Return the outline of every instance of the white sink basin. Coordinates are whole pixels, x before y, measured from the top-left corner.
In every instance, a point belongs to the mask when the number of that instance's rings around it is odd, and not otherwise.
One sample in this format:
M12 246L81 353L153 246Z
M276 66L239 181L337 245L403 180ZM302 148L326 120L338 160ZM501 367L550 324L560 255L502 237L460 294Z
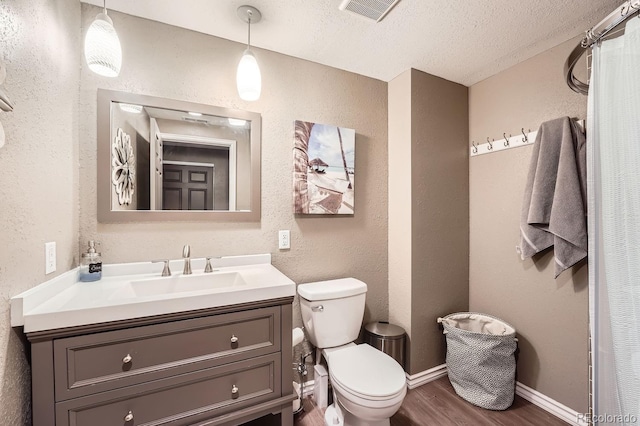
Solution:
M132 297L142 297L162 295L177 293L199 291L210 291L218 289L229 289L241 287L247 285L240 272L212 272L214 273L187 275L180 275L168 277L152 278L133 281L130 282L131 294Z
M193 275L184 275L178 272L169 277L161 277L161 265L148 262L110 265L103 265L102 279L95 282L78 282L78 268L70 271L11 298L11 326L23 326L25 332L31 332L181 312L248 303L295 296L295 283L271 265L271 256L267 254L257 255L222 257L214 261L214 273L204 273L205 259L192 259ZM182 260L174 260L170 266L175 272L183 266Z

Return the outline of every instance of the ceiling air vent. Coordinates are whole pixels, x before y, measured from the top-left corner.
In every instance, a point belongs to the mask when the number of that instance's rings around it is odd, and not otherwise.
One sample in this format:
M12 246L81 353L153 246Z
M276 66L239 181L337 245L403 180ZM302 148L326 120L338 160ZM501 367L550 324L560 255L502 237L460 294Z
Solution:
M182 119L184 121L195 123L208 124L208 120L206 119L183 116Z
M400 0L343 0L339 7L340 10L345 10L372 20L380 22Z

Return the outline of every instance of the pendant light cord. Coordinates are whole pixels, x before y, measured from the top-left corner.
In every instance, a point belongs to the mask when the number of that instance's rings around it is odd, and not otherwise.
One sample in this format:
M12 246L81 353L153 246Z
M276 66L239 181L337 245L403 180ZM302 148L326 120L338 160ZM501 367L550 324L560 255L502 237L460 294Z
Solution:
M106 2L106 0L103 0L103 6L104 14L107 15Z
M252 11L250 10L247 11L248 19L248 44L247 48L249 49L251 45L250 44L250 39L251 33L250 29L251 27L251 23Z

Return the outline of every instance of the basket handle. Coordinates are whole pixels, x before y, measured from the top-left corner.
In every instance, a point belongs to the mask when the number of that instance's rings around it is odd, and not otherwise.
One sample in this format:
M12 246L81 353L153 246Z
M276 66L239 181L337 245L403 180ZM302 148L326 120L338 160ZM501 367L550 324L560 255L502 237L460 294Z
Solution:
M438 325L439 324L443 323L443 319L442 317L438 317L436 321L437 321ZM447 334L448 332L447 330L443 328L443 334Z

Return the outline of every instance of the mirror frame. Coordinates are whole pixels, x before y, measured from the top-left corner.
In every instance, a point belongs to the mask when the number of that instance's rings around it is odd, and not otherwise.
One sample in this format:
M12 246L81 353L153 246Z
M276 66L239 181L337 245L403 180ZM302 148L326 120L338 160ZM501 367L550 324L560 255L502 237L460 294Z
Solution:
M258 113L215 106L104 89L98 89L97 100L97 218L100 223L135 222L180 221L255 222L259 222L261 215L261 115ZM210 115L243 119L251 122L250 145L251 166L250 189L250 211L224 211L220 210L202 211L146 210L131 210L115 211L111 210L111 102L128 103L152 107L185 111L195 111Z

